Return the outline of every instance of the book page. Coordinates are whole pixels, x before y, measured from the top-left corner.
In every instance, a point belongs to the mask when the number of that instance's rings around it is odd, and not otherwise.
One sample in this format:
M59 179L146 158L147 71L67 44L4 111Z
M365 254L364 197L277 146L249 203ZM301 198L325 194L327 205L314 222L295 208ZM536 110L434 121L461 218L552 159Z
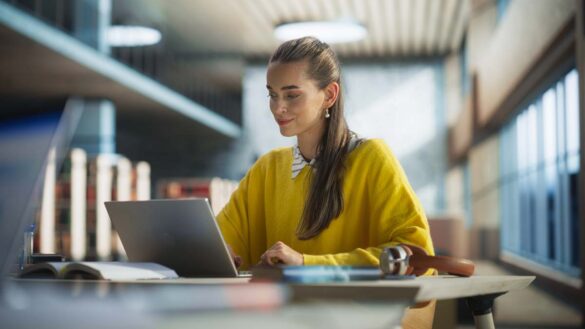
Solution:
M70 263L68 262L45 262L43 263L35 264L26 266L23 270L19 275L20 278L41 278L45 279L52 278L57 278L62 269Z
M150 279L155 279L178 278L178 276L173 270L159 264L153 263L114 262L75 262L77 263L72 263L62 270L61 276L67 278L69 272L82 271L102 279L109 280L127 280Z

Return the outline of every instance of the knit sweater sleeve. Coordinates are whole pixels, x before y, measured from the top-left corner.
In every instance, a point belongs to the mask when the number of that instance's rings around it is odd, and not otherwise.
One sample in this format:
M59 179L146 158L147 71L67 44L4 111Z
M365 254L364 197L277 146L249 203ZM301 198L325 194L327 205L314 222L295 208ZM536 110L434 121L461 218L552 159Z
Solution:
M253 166L239 183L238 187L232 194L228 202L217 216L217 222L226 243L232 248L234 252L242 258L242 263L241 268L246 269L250 266L251 258L249 252L250 248L249 243L250 232L249 217L249 189L256 175L255 171L257 167Z
M386 144L380 140L375 140L369 143L370 150L363 153L367 161L362 161L367 182L365 189L362 207L369 207L361 213L368 214L368 218L362 219L370 222L364 224L370 227L371 245L341 253L315 255L307 254L303 255L305 265L379 265L379 257L384 247L393 246L400 244L411 244L423 247L430 255L434 254L428 223L423 210L407 179L405 174L399 163Z

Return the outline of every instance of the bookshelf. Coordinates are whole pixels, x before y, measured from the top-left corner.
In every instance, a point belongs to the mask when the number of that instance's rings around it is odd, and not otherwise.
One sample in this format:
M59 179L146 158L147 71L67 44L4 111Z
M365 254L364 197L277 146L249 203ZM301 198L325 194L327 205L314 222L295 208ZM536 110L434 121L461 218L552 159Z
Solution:
M46 171L41 206L36 216L37 228L34 252L63 254L68 260L124 260L126 256L117 234L112 227L104 205L104 201L117 200L121 201L150 199L150 165L145 162L133 163L122 155L105 154L89 157L82 149L73 149L65 160L60 171L56 173L55 159L50 157Z
M237 189L239 182L220 178L214 177L212 178L176 178L160 180L157 182L156 193L157 198L164 198L173 199L197 197L202 198L209 198L212 210L216 216L228 202L233 192Z

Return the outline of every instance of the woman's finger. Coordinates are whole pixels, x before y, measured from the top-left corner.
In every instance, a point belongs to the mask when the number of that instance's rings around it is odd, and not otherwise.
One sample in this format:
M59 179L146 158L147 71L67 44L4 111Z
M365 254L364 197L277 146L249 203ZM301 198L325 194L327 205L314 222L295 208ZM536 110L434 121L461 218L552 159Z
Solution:
M267 250L265 252L260 258L260 263L265 264L272 266L280 264L295 265L303 265L303 260L302 255L282 242L278 241Z
M275 265L273 260L275 257L275 252L271 250L270 250L265 253L265 261L268 265L273 266Z
M241 266L242 262L242 258L240 256L236 256L232 259L234 260L234 263L237 269L238 268Z
M260 263L265 265L269 264L268 263L266 256L266 252L261 256L260 261Z
M234 252L231 246L229 245L227 245L228 250L236 268L238 268L240 267L242 262L242 258Z
M281 252L277 250L268 250L263 256L264 263L269 264L267 265L273 266L283 262L283 258Z

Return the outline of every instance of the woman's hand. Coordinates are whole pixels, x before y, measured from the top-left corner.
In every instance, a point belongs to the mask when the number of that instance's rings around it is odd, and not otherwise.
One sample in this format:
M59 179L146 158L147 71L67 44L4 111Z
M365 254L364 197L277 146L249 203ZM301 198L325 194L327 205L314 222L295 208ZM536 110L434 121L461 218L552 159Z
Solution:
M266 251L261 257L260 263L269 265L273 266L278 264L293 265L304 265L304 259L302 254L294 250L282 242L279 241Z
M227 245L230 255L233 261L235 266L237 269L241 266L242 262L242 261L241 257L234 252L230 245Z

